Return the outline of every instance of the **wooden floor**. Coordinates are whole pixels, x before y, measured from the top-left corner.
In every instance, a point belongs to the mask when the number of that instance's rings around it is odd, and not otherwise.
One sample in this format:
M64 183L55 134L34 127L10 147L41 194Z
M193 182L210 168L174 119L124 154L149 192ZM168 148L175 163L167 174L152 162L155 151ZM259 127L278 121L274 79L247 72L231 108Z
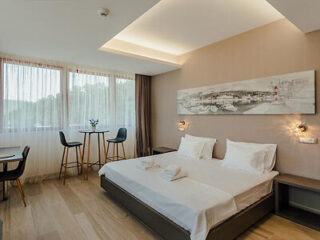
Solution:
M30 184L24 185L24 189L27 203L27 207L24 207L16 187L9 190L9 200L5 202L0 202L0 219L4 221L3 232L3 240L35 239L44 240L74 239L78 240L85 239L114 239L118 240L127 239L134 239L138 240L151 239L160 239L157 235L152 232L142 224L138 220L107 197L103 189L99 188L99 179L96 172L92 172L89 176L89 181L84 181L77 177L68 178L64 187L62 181L54 180L48 180L40 184ZM320 240L320 233L296 224L274 215L270 215L265 219L238 238L244 240L261 240L265 239L276 240L287 239Z

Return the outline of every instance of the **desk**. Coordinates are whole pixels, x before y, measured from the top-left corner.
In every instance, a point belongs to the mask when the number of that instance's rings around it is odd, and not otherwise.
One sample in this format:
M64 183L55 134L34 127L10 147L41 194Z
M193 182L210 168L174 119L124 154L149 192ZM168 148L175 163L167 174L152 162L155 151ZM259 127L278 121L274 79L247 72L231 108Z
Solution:
M105 133L109 132L109 130L98 130L94 131L90 130L80 130L79 132L84 134L83 149L82 159L82 163L87 165L86 170L84 174L84 178L87 179L88 179L88 171L89 165L91 166L95 165L99 165L99 169L104 163L101 163L101 159L100 142L100 134L102 135L104 151L104 159L106 159L106 144ZM90 163L90 148L91 134L97 134L98 140L98 150L99 160L93 163ZM87 160L86 164L84 160L84 159L86 143L87 135L88 135Z
M14 155L14 156L6 158L0 158L0 163L4 164L3 165L3 171L4 173L7 172L7 164L10 162L18 162L23 160L22 153L20 149L20 147L4 147L0 148L0 155ZM3 201L7 200L6 194L5 183L4 181L3 183Z

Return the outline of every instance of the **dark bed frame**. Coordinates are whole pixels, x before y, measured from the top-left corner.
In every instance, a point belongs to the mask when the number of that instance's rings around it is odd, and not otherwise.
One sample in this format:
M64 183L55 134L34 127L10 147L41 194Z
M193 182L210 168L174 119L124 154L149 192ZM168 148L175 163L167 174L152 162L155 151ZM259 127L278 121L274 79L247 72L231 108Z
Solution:
M160 236L165 239L172 240L190 240L190 233L140 200L120 187L119 186L102 175L100 179L101 181L101 187L104 188L111 197L122 205ZM274 193L272 192L253 204L227 219L210 230L207 236L206 240L229 240L234 239L250 227L269 213L274 210Z

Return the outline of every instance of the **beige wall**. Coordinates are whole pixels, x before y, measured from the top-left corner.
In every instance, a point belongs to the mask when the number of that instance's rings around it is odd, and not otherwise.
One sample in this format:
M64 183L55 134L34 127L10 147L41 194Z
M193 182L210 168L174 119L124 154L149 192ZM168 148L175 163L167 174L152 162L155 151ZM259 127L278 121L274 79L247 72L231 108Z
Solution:
M274 143L278 144L277 158L278 157L277 167L278 171L320 179L320 144L301 144L297 142L298 138L293 131L294 125L301 120L307 122L308 130L306 135L320 137L320 114L312 115L213 115L179 116L176 109L176 90L190 88L262 77L289 73L307 70L316 70L316 82L319 86L320 76L320 31L315 32L305 35L287 20L284 19L262 27L200 49L182 56L183 65L182 69L152 77L152 130L154 146L162 146L177 147L182 133L177 131L177 124L180 119L188 120L191 124L186 132L195 135L213 137L219 139L214 151L214 157L223 158L225 151L225 138L227 137L233 140L242 141L268 143ZM319 88L317 88L317 102L319 102Z

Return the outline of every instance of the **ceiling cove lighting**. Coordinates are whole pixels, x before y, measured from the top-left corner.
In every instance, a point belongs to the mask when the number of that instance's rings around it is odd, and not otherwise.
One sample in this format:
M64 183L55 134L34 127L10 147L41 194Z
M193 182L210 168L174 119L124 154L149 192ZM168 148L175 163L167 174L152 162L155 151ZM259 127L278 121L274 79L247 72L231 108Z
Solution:
M283 18L281 14L265 0L259 0L255 1L249 0L231 0L227 1L215 0L203 0L199 1L189 0L161 0L111 39L100 48L100 50L113 53L142 59L155 62L173 65L177 67L181 67L183 58L181 56L189 52L264 25Z
M99 50L112 53L139 58L145 60L167 64L180 67L179 60L179 56L177 55L172 54L153 49L143 46L135 44L114 38L105 43L101 48L100 46Z

